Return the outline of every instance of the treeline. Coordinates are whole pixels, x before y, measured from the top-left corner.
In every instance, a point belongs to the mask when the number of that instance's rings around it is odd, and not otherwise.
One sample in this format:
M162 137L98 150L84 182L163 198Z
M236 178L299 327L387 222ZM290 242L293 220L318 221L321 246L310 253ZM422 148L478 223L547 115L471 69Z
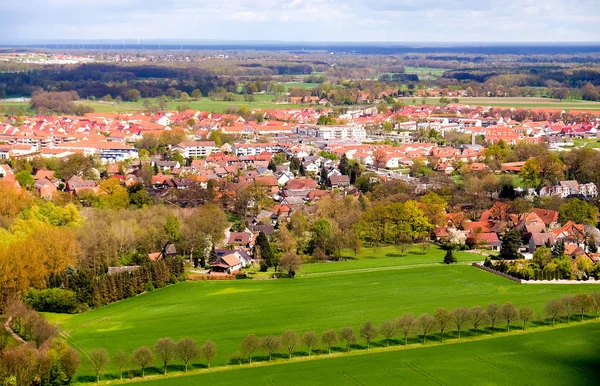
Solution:
M351 327L325 330L321 334L311 331L301 334L294 330L287 330L280 335L271 334L261 337L251 334L243 338L239 350L230 355L229 364L251 363L256 360L271 361L274 357L292 359L294 355L330 355L332 351L348 352L354 349L369 349L374 345L387 348L391 345L407 345L417 340L425 344L433 338L443 343L446 337L460 339L466 334L475 337L486 331L491 334L504 330L508 333L518 326L522 331L534 323L538 326L550 323L554 326L558 322L565 320L569 324L573 315L582 322L587 317L598 318L600 307L600 291L566 296L548 301L544 308L543 315L537 314L531 306L516 307L511 301L503 304L491 303L484 308L480 306L468 307L458 307L452 310L440 307L432 314L425 313L417 317L412 314L405 314L393 320L387 320L378 325L369 320L356 329ZM170 338L160 338L153 347L143 346L128 354L121 350L116 352L111 359L105 349L95 349L90 352L89 361L95 373L97 383L111 362L113 369L119 370L119 378L123 380L123 372L128 370L128 365L136 365L139 369L138 374L144 377L147 369L158 362L159 366L155 369L166 375L169 368L174 369L176 363L183 365L186 372L189 366L195 365L200 358L204 361L202 367L209 368L217 353L216 344L210 339L201 347L191 338L184 338L176 343Z
M52 92L37 91L32 94L30 103L33 108L42 114L72 114L82 116L86 113L93 112L93 108L79 104L73 102L79 100L79 96L76 91Z

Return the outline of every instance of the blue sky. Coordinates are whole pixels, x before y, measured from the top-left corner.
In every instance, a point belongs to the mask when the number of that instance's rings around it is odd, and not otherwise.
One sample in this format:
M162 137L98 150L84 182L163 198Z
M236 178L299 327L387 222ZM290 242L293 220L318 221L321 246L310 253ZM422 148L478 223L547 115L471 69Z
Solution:
M600 0L370 0L3 0L0 28L0 41L6 42L39 39L119 39L123 38L162 39L261 40L308 41L449 42L511 42L600 41Z

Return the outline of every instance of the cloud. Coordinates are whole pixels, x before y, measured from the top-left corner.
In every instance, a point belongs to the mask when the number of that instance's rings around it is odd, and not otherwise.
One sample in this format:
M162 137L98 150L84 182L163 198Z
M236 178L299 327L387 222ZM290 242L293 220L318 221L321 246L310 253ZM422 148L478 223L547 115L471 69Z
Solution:
M506 0L502 1L482 0L230 0L82 0L5 0L3 7L3 21L0 26L0 40L5 41L29 39L93 39L131 37L152 38L240 40L371 41L411 42L416 41L565 41L600 41L597 25L600 21L597 0Z

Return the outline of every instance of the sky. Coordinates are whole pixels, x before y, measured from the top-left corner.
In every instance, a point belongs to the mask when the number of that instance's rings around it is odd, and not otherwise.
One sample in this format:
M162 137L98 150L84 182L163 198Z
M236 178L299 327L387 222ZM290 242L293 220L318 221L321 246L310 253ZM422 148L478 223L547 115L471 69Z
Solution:
M30 40L75 39L183 39L206 40L245 40L311 42L567 42L600 42L600 0L2 0L0 29L0 41L6 43Z

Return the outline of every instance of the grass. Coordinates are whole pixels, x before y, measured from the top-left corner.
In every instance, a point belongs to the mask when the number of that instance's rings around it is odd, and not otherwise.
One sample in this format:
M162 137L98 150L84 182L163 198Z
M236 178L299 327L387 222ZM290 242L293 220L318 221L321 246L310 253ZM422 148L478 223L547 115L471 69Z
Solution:
M289 89L294 88L300 88L304 89L311 90L321 85L317 83L293 82L287 82L282 84L284 85L286 91L289 91Z
M287 329L294 329L301 333L312 330L318 333L331 328L339 329L345 326L357 328L368 319L378 324L385 320L393 319L407 312L417 314L434 311L439 306L450 308L461 306L486 305L491 302L513 301L517 306L530 305L539 313L547 300L571 293L599 290L596 286L574 285L520 285L481 270L465 265L438 265L407 269L357 273L318 275L294 279L229 281L185 282L80 314L71 316L48 314L48 318L59 325L67 341L81 352L83 357L94 348L106 348L111 354L120 349L130 352L143 345L152 346L160 337L170 337L176 340L189 335L201 343L210 338L216 342L219 353L213 365L226 365L246 334L253 333L257 335L280 334ZM85 377L91 374L86 360L80 374Z
M572 109L581 110L593 110L600 111L600 102L595 102L571 99L567 100L559 101L555 99L535 97L460 97L458 103L471 105L503 107L563 109L567 111ZM438 97L430 97L426 98L418 97L407 97L402 99L405 104L411 104L414 98L419 105L424 98L427 105L440 105Z
M442 76L444 72L450 69L433 68L425 67L415 67L405 66L405 74L415 74L419 76L419 80L434 80Z
M231 385L235 384L254 385L305 385L320 384L343 385L371 385L404 384L419 385L442 384L456 385L473 384L506 385L596 385L600 376L600 359L598 347L600 343L600 322L557 328L525 333L513 333L509 336L504 334L482 340L423 347L365 353L359 355L347 354L330 358L297 361L290 363L282 362L272 365L249 367L231 367L224 371L211 371L184 377L157 378L143 382L149 386L163 386L189 384Z

